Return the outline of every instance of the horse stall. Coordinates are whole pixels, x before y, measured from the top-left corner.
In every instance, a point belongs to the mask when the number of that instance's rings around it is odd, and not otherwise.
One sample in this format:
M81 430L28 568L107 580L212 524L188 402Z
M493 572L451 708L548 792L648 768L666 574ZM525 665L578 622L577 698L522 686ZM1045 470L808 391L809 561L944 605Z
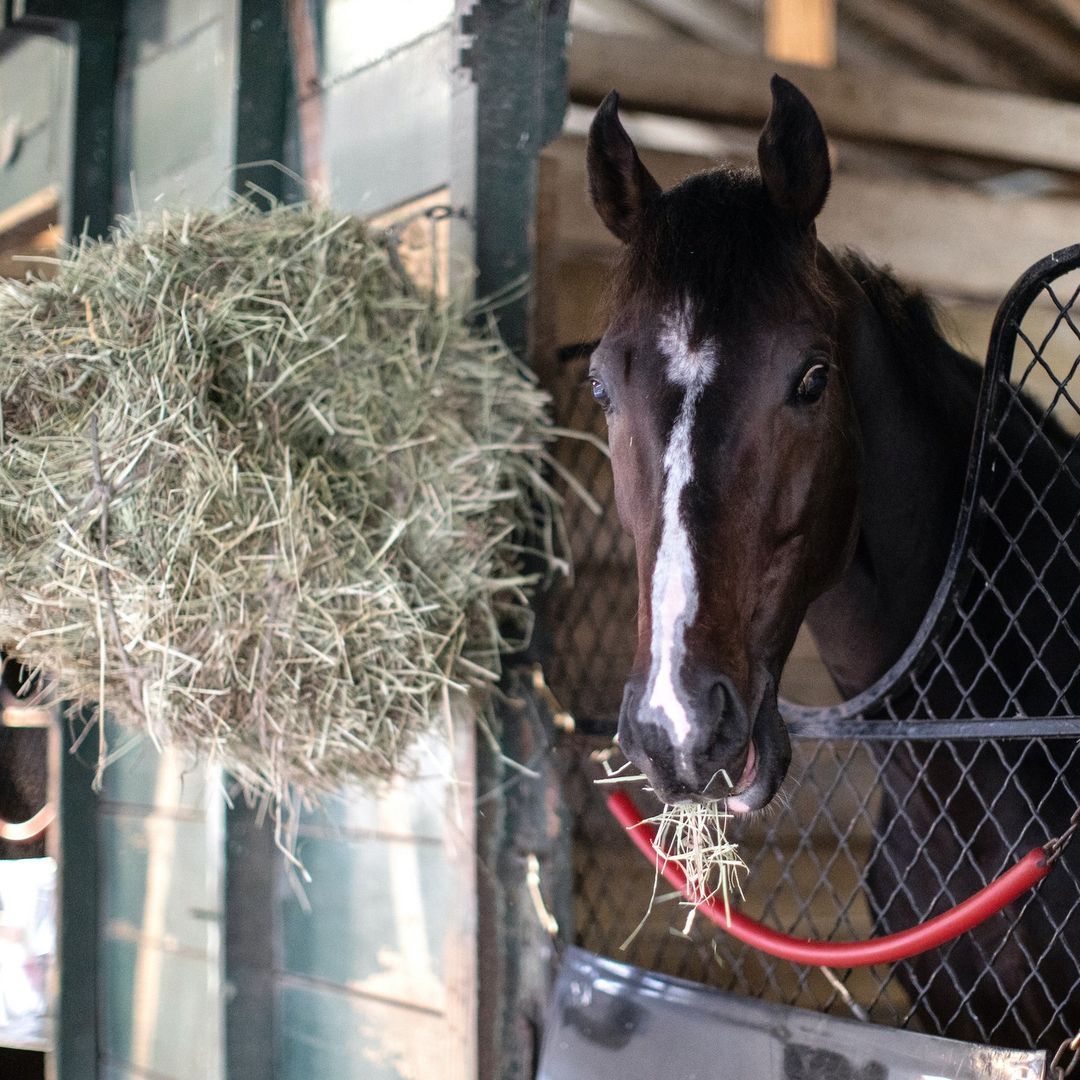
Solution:
M1018 58L1040 38L1061 58L1078 55L1077 26L1051 31L1051 10L1017 5L813 3L716 3L578 3L570 10L566 123L540 154L532 321L534 365L554 395L559 423L605 438L605 423L585 383L591 355L604 332L620 246L590 204L586 181L586 134L596 106L617 87L622 122L661 189L714 164L755 165L774 70L790 78L812 101L826 130L833 179L817 232L829 248L853 247L933 298L949 341L986 364L975 435L945 574L929 611L888 672L852 700L843 700L804 626L784 670L780 693L793 751L790 777L770 811L729 825L747 865L739 911L799 940L862 941L919 925L981 890L1029 849L1068 832L1080 794L1076 513L1077 362L1080 318L1080 161L1073 136L1080 123L1076 78ZM552 638L546 681L575 728L560 739L564 791L572 823L573 943L634 968L572 960L573 978L594 988L593 1010L562 988L559 1038L593 1075L652 1075L662 1067L716 1068L715 1075L782 1075L760 1058L739 1056L737 1023L706 1043L706 1026L680 1023L661 986L638 982L641 968L754 999L882 1027L1046 1054L1047 1064L1080 1024L1080 882L1075 851L1040 890L1020 897L977 930L910 960L861 966L778 959L725 933L700 915L690 925L652 859L641 857L607 809L599 759L609 755L636 643L638 601L634 546L615 513L611 466L599 447L564 442L561 460L600 508L567 496L575 579L549 600ZM842 1024L805 1060L774 1044L787 1076L880 1076L904 1058L845 1056ZM639 1006L641 1025L671 1024L671 1045L653 1049L629 1036ZM795 1023L790 1013L754 1015L718 1001L713 1024L733 1009L750 1028ZM1025 1059L999 1075L1043 1075L1041 1060ZM545 1077L570 1077L566 1058L553 1051ZM943 1051L934 1075L968 1075ZM1062 1049L1053 1068L1067 1067L1073 1050ZM674 1050L697 1037L701 1054ZM1023 414L1024 433L1004 433Z
M105 236L116 214L223 210L237 191L272 205L309 197L368 220L421 289L470 297L551 394L559 438L547 480L560 494L573 576L538 596L532 646L507 666L485 723L464 699L417 752L416 774L375 796L349 785L293 818L300 872L279 847L266 805L248 805L231 776L117 724L85 729L27 701L9 665L0 728L0 1076L94 1080L589 1078L671 1075L826 1077L1065 1076L1080 1016L1080 840L1068 845L1070 816L1080 797L1076 508L1080 199L1080 21L1067 0L420 0L388 7L359 0L15 0L0 7L0 275L21 278L28 258L46 276L61 239ZM606 319L619 248L586 196L586 135L595 109L613 87L642 160L664 188L715 162L753 166L775 70L806 92L827 131L832 188L817 226L824 243L857 248L938 303L948 339L986 363L976 439L957 431L964 460L944 578L888 674L846 701L803 628L780 684L794 764L774 806L729 826L747 867L733 911L800 942L873 942L947 912L1020 862L1029 879L1043 871L1025 852L1046 844L1053 871L978 927L915 957L855 966L844 951L803 961L776 958L687 913L606 806L605 770L636 642L635 548L617 519L604 420L584 380ZM13 961L35 992L6 993ZM625 789L644 812L650 795Z

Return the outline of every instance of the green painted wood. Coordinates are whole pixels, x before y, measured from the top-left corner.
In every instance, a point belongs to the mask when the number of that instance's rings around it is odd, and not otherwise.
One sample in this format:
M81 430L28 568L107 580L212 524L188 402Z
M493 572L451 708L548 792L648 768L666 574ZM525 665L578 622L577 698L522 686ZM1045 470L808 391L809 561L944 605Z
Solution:
M78 731L89 718L83 715L74 725L62 721L59 769L59 845L57 959L60 972L55 1052L56 1080L95 1080L98 1064L98 963L99 891L97 849L98 799L92 788L95 744L89 739L77 753L72 753L73 728Z
M566 41L569 0L479 0L471 4L459 0L462 32L471 38L460 59L475 84L475 150L472 218L475 230L475 260L478 272L476 289L478 297L494 297L515 284L526 285L532 265L530 234L537 194L537 156L544 145L559 134L566 105ZM527 306L524 296L498 307L495 314L501 332L511 347L524 355L527 342Z
M460 87L456 95L455 140L458 180L453 191L456 202L464 193L473 234L477 298L502 297L493 312L504 339L522 356L528 351L528 287L533 268L531 230L536 207L538 155L545 144L559 134L566 105L566 47L568 0L458 0L463 46L461 61L474 85L471 95ZM509 694L499 705L500 755L480 739L477 772L481 812L478 818L478 862L495 872L478 874L478 912L480 1073L481 1080L528 1080L536 1070L551 951L526 890L526 855L538 855L546 891L567 876L566 830L549 810L559 805L558 784L544 749L553 740L550 716L531 698L527 681L516 685L510 675ZM531 778L506 768L506 758L538 766L539 775Z
M269 1080L279 1077L278 1054L276 973L279 967L280 931L275 893L282 853L275 847L271 823L237 796L226 814L225 918L225 969L228 991L225 1015L225 1074L228 1080L247 1080L252 1077Z
M282 856L274 842L272 822L237 795L226 813L225 925L225 969L228 991L225 1019L226 1076L231 1080L273 1080L280 1076L278 1057L278 1010L276 975L281 941L276 894ZM271 163L284 161L292 66L283 0L241 0L238 35L233 188L247 194L253 186L274 201L285 198L287 191L285 174Z
M120 3L107 6L107 17L98 17L81 21L78 26L74 132L68 197L62 208L66 233L72 237L105 235L113 219L112 195L115 92L118 58Z
M283 161L285 156L286 110L288 105L292 70L283 0L241 0L240 11L235 151L235 190L244 194L252 185L274 199L283 199L286 189L285 174L271 163Z

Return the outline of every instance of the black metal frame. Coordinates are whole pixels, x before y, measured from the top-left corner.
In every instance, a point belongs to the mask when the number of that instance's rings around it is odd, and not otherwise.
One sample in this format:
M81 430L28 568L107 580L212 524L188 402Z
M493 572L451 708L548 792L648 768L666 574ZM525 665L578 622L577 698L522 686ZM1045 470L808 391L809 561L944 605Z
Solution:
M1003 388L1009 381L1021 320L1049 281L1080 266L1080 243L1050 254L1029 268L1016 282L1000 306L992 330L980 396L966 482L955 537L941 582L916 636L890 670L864 692L838 706L821 708L807 707L785 702L782 708L792 737L810 738L978 738L991 737L1080 736L1080 718L1067 716L1025 717L1019 726L1015 718L927 718L933 722L864 719L887 709L889 700L932 655L953 629L961 596L971 580L972 568L964 558L980 527L979 500L986 471L990 430L1003 408Z

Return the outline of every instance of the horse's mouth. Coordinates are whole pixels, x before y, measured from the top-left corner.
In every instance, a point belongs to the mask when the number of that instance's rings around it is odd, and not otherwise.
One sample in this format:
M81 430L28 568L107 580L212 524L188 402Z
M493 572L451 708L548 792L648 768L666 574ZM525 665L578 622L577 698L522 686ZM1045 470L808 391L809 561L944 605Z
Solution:
M727 807L737 813L745 813L751 811L749 807L738 797L751 789L757 777L758 756L752 739L748 747L746 763L739 779L732 789L731 795L727 797Z
M746 814L761 809L769 803L778 789L790 765L790 743L774 695L766 693L761 702L753 728L743 771L726 799L726 809L736 814Z

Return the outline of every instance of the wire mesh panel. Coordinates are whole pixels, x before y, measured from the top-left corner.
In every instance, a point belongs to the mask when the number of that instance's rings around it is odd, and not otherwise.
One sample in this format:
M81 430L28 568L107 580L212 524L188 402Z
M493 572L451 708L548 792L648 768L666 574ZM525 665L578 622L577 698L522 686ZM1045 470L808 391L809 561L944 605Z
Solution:
M1080 799L1080 342L1080 249L1079 245L1046 259L1021 279L1000 311L979 401L976 435L957 537L941 586L915 640L892 671L857 699L829 709L786 708L789 727L796 739L790 775L774 810L733 824L747 866L743 912L800 937L851 939L893 932L946 910L987 884L1026 851L1063 831ZM771 959L697 921L683 932L686 917L606 813L588 756L610 737L633 644L636 603L633 552L616 524L608 465L596 450L581 443L564 462L607 508L599 518L582 509L569 521L580 577L556 605L560 647L548 676L559 697L582 723L564 748L566 792L575 825L575 911L579 944L639 965L767 999L973 1041L1050 1050L1080 1026L1080 842L1074 844L1043 885L955 942L897 966L830 972ZM581 361L568 360L557 396L569 406L562 422L583 424L583 395L566 392L581 378Z

